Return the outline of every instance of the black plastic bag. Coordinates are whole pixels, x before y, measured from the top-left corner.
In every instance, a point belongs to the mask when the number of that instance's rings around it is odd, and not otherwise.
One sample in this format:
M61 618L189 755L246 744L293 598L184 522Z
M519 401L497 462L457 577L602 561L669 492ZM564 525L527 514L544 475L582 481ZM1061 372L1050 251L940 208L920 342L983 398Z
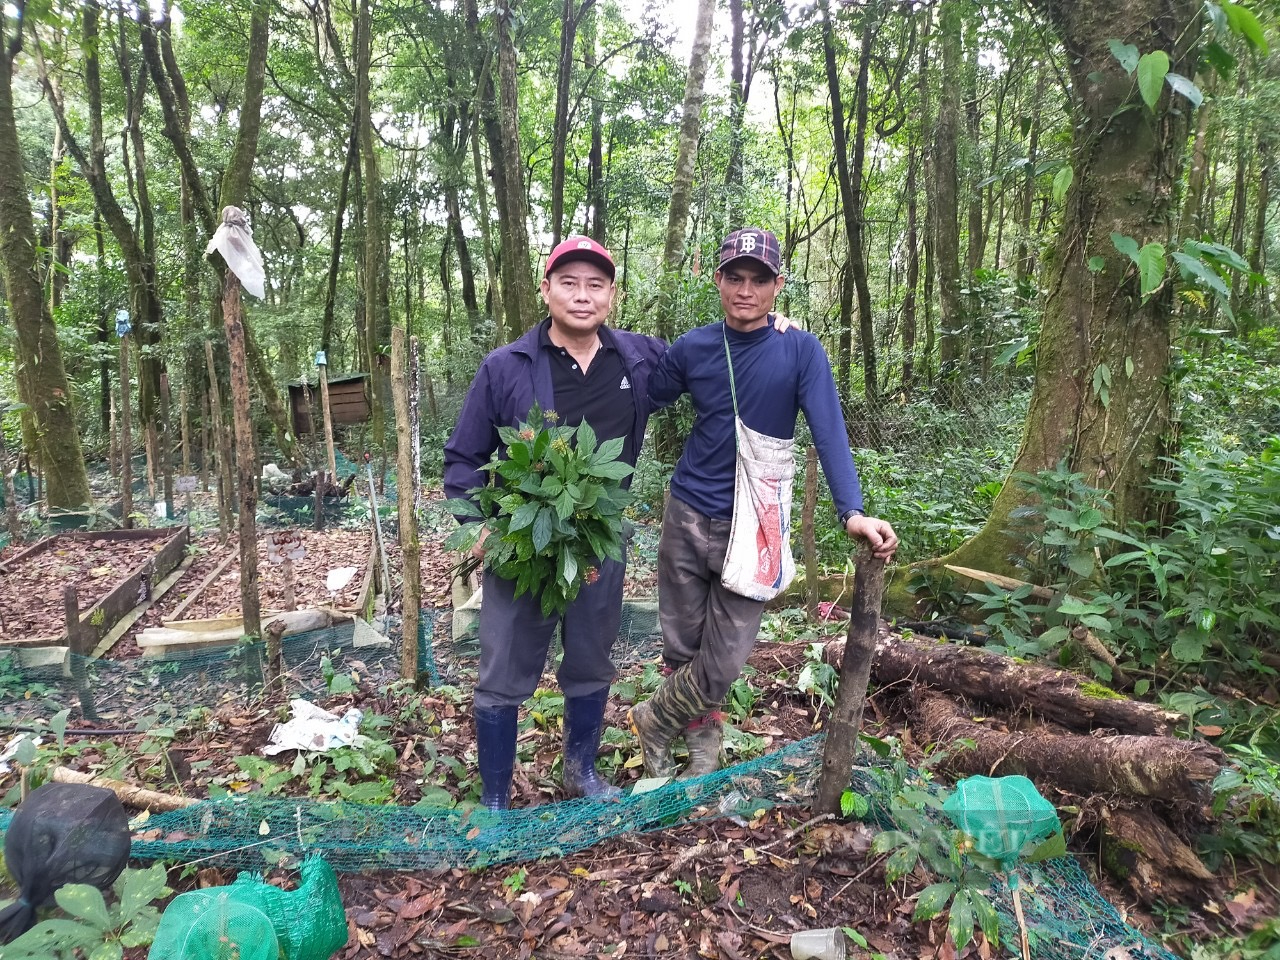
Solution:
M109 790L85 784L47 783L31 793L15 812L5 838L4 853L9 872L19 886L20 899L0 912L0 943L8 943L35 925L37 909L51 899L55 891L66 884L89 884L105 891L118 877L128 861L131 840L127 813L116 795Z

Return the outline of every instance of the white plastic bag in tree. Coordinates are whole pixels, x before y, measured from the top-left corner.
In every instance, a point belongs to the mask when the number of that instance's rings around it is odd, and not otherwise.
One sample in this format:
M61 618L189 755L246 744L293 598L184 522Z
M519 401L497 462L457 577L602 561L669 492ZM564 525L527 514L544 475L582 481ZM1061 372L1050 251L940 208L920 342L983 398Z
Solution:
M259 299L265 299L265 272L261 254L253 241L246 214L239 207L229 206L223 209L222 220L206 248L206 256L215 251L220 253L245 290Z
M734 507L730 537L721 577L722 585L731 592L765 602L785 590L795 576L796 568L790 545L791 510L795 473L794 440L772 437L753 430L736 417L737 450Z

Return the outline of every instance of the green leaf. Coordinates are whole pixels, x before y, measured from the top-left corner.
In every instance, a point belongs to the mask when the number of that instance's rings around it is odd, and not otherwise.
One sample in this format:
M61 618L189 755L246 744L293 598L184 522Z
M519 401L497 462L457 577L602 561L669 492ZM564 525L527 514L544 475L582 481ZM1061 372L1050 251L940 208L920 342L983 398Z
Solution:
M1093 256L1088 259L1087 267L1090 272L1095 273L1101 272L1105 268L1106 262L1105 258L1098 256Z
M1053 202L1057 204L1062 202L1072 184L1074 177L1074 169L1069 165L1064 165L1053 178L1052 191Z
M1175 660L1185 663L1197 662L1202 659L1205 648L1205 641L1192 635L1178 637L1171 649L1171 653Z
M1217 42L1211 42L1205 47L1204 54L1205 58L1221 78L1225 78L1229 76L1236 66L1236 59L1227 49Z
M972 940L974 923L974 914L971 901L971 891L965 889L956 894L952 904L948 920L948 931L958 953Z
M540 553L545 549L550 542L552 534L553 519L555 515L554 510L548 507L540 507L533 525L532 534L532 542L535 552Z
M1144 245L1138 255L1137 262L1139 270L1141 295L1144 299L1152 294L1162 284L1167 268L1165 249L1162 243L1151 242Z
M978 919L979 925L988 942L994 947L998 946L999 938L999 924L998 915L993 905L985 895L976 891L971 893L970 902Z
M913 921L929 920L939 915L955 893L956 885L952 882L939 882L926 887L918 896L915 910L913 916Z
M1135 367L1133 358L1130 356L1125 358L1125 373L1128 380L1133 378Z
M614 461L592 466L587 471L591 476L604 479L620 480L634 473L633 468L624 462Z
M1230 293L1227 285L1221 276L1214 270L1200 259L1187 253L1176 251L1171 255L1179 269L1180 274L1184 280L1201 282L1220 298L1224 298L1229 302Z
M1131 237L1121 234L1113 232L1111 235L1111 239L1116 249L1136 263L1138 258L1139 250L1137 242Z
M578 575L579 565L577 558L570 552L567 551L561 555L561 569L560 573L563 580L567 583L572 583Z
M1024 862L1037 862L1066 856L1068 852L1064 835L1060 829L1049 838L1037 846L1029 853L1020 859Z
M1222 7L1231 30L1243 37L1253 50L1265 56L1270 52L1262 27L1255 15L1249 10L1241 5L1230 0L1224 0Z
M1094 571L1095 562L1093 556L1087 553L1076 553L1071 555L1068 561L1068 568L1079 577L1089 577Z
M122 918L127 919L136 915L144 906L168 894L166 869L160 864L156 864L149 868L140 870L127 870L116 884L120 899L119 908Z
M845 790L841 796L841 813L846 818L862 818L869 812L870 806L867 798L851 790Z
M1139 51L1135 45L1125 43L1115 38L1110 38L1108 42L1109 50L1128 74L1132 75L1139 62Z
M455 516L480 518L482 515L478 507L473 501L463 498L449 498L443 505L446 510Z
M1202 91L1194 82L1186 77L1174 72L1168 72L1164 78L1174 92L1186 98L1195 109L1202 105L1204 98Z
M577 451L582 456L589 459L595 455L597 440L595 432L587 421L583 420L577 429L576 440Z
M625 444L625 438L617 437L606 441L599 446L592 461L597 464L615 460L621 455Z
M122 960L123 956L123 947L119 942L109 941L100 944L91 951L88 956L88 960Z
M103 931L109 930L112 925L102 892L95 887L85 884L70 884L55 891L55 900L62 909L73 916L84 920Z
M1149 108L1154 109L1160 97L1170 66L1168 54L1160 49L1144 54L1140 59L1137 66L1138 85L1142 98Z
M908 845L894 852L885 862L885 874L887 882L893 883L910 873L915 867L919 859L919 851L916 847Z
M531 502L518 507L511 516L510 522L508 526L508 532L516 532L532 525L537 517L542 505L538 502Z

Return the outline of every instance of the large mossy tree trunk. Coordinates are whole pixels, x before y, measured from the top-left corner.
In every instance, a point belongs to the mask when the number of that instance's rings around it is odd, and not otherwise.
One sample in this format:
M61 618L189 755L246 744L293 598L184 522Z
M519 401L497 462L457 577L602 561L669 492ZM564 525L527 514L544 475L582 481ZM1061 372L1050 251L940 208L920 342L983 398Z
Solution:
M1036 351L1036 378L1022 442L1012 471L1036 473L1065 460L1090 483L1108 490L1118 525L1145 518L1152 501L1148 485L1158 465L1170 417L1169 375L1173 292L1168 281L1144 301L1133 262L1115 248L1112 234L1132 237L1139 245L1168 241L1177 212L1173 202L1189 130L1190 111L1185 100L1172 101L1167 87L1153 112L1141 102L1135 79L1125 72L1109 48L1111 38L1121 37L1144 53L1162 49L1169 55L1172 71L1192 75L1200 5L1192 0L1138 0L1121 6L1104 0L1034 0L1034 6L1049 20L1063 41L1074 94L1073 184L1067 194L1064 224L1054 248L1043 321ZM1008 571L1017 546L1005 531L1012 511L1027 501L1025 492L1012 480L1005 484L983 528L947 561L990 571Z
M90 503L90 494L68 380L66 376L53 319L41 285L33 215L28 192L12 94L13 59L21 49L22 27L20 17L10 37L9 14L0 23L0 128L0 257L3 261L5 290L15 329L19 395L31 410L37 447L30 452L45 471L47 502L53 507L81 507ZM12 504L12 493L5 499Z

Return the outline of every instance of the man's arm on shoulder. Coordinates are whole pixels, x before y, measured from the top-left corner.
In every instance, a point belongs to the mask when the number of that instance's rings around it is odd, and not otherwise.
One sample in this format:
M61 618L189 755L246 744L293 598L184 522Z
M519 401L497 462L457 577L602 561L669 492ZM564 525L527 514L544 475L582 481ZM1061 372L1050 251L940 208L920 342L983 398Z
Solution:
M687 389L685 371L685 345L681 337L661 351L654 368L649 377L648 386L650 404L654 410L661 409L675 402Z

